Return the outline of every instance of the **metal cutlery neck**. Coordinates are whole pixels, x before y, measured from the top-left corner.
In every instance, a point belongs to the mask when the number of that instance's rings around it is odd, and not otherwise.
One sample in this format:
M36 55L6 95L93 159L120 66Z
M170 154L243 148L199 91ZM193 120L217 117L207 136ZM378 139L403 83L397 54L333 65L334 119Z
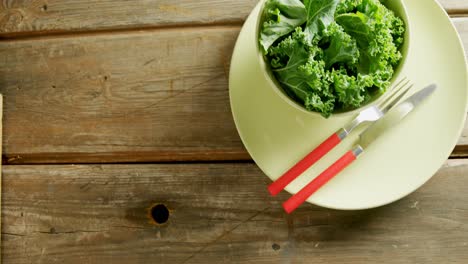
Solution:
M365 122L372 122L377 120L383 116L383 113L376 109L372 109L372 111L369 111L370 109L366 111L368 112L364 112L357 116L354 120L338 131L337 130L337 134L341 140L342 140L348 136L351 132L361 124Z
M361 146L360 145L356 145L353 149L352 151L354 155L356 158L361 155L364 151L364 148Z

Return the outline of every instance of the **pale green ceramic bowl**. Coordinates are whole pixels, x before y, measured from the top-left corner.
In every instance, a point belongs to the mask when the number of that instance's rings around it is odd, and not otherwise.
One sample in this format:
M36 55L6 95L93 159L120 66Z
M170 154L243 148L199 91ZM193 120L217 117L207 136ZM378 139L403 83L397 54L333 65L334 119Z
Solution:
M401 69L403 68L407 58L411 38L410 29L410 19L409 21L407 10L404 4L401 0L393 0L385 2L385 5L404 21L406 30L404 35L405 40L403 45L400 50L403 57L399 65L395 68L395 72L392 78L390 87L391 89L393 83L400 78ZM257 46L258 56L264 76L270 84L271 88L274 89L277 94L291 106L300 110L300 111L304 111L313 115L320 115L319 113L307 110L304 106L300 104L288 96L272 72L263 54L258 41L256 43ZM365 104L358 108L347 111L336 111L331 116L350 115L355 114L362 110L383 96L383 94L377 94ZM266 1L264 0L259 11L257 20L258 22L256 26L256 36L259 36L263 20L263 11Z

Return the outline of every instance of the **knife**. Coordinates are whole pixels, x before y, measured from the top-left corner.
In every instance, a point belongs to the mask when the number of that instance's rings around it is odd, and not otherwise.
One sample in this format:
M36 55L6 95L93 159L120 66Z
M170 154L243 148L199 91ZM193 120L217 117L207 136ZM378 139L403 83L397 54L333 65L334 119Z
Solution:
M292 212L304 202L313 194L335 176L348 166L360 156L370 144L376 140L381 134L387 131L402 120L435 91L437 87L435 84L432 84L414 94L402 102L397 106L382 119L372 125L359 135L358 144L353 149L349 151L312 181L298 192L283 203L283 207L288 214Z

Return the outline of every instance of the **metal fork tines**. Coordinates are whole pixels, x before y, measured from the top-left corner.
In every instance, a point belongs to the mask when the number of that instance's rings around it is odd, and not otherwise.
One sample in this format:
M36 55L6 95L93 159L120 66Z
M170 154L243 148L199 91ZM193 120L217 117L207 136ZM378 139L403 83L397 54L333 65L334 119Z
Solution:
M386 113L396 105L413 86L413 85L406 77L401 80L389 91L387 95L382 98L375 104L361 111L357 117L338 132L340 139L343 139L357 127L361 124L367 122L374 122L378 120L383 117Z

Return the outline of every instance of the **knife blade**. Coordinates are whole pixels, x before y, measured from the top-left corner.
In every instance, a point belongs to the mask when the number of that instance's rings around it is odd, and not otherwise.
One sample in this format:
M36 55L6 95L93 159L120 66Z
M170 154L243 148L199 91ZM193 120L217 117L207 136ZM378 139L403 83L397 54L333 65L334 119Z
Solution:
M380 136L390 130L394 126L400 122L409 114L414 110L432 94L437 88L436 84L432 84L417 92L399 104L390 112L380 120L368 127L365 131L360 134L358 143L357 148L360 146L363 151L366 148Z
M298 207L320 188L354 161L363 153L365 149L381 135L403 120L408 114L412 112L436 90L437 86L432 84L414 94L399 104L381 119L369 127L362 133L361 133L357 144L353 149L349 151L333 164L298 192L283 203L283 207L288 214L295 210Z

